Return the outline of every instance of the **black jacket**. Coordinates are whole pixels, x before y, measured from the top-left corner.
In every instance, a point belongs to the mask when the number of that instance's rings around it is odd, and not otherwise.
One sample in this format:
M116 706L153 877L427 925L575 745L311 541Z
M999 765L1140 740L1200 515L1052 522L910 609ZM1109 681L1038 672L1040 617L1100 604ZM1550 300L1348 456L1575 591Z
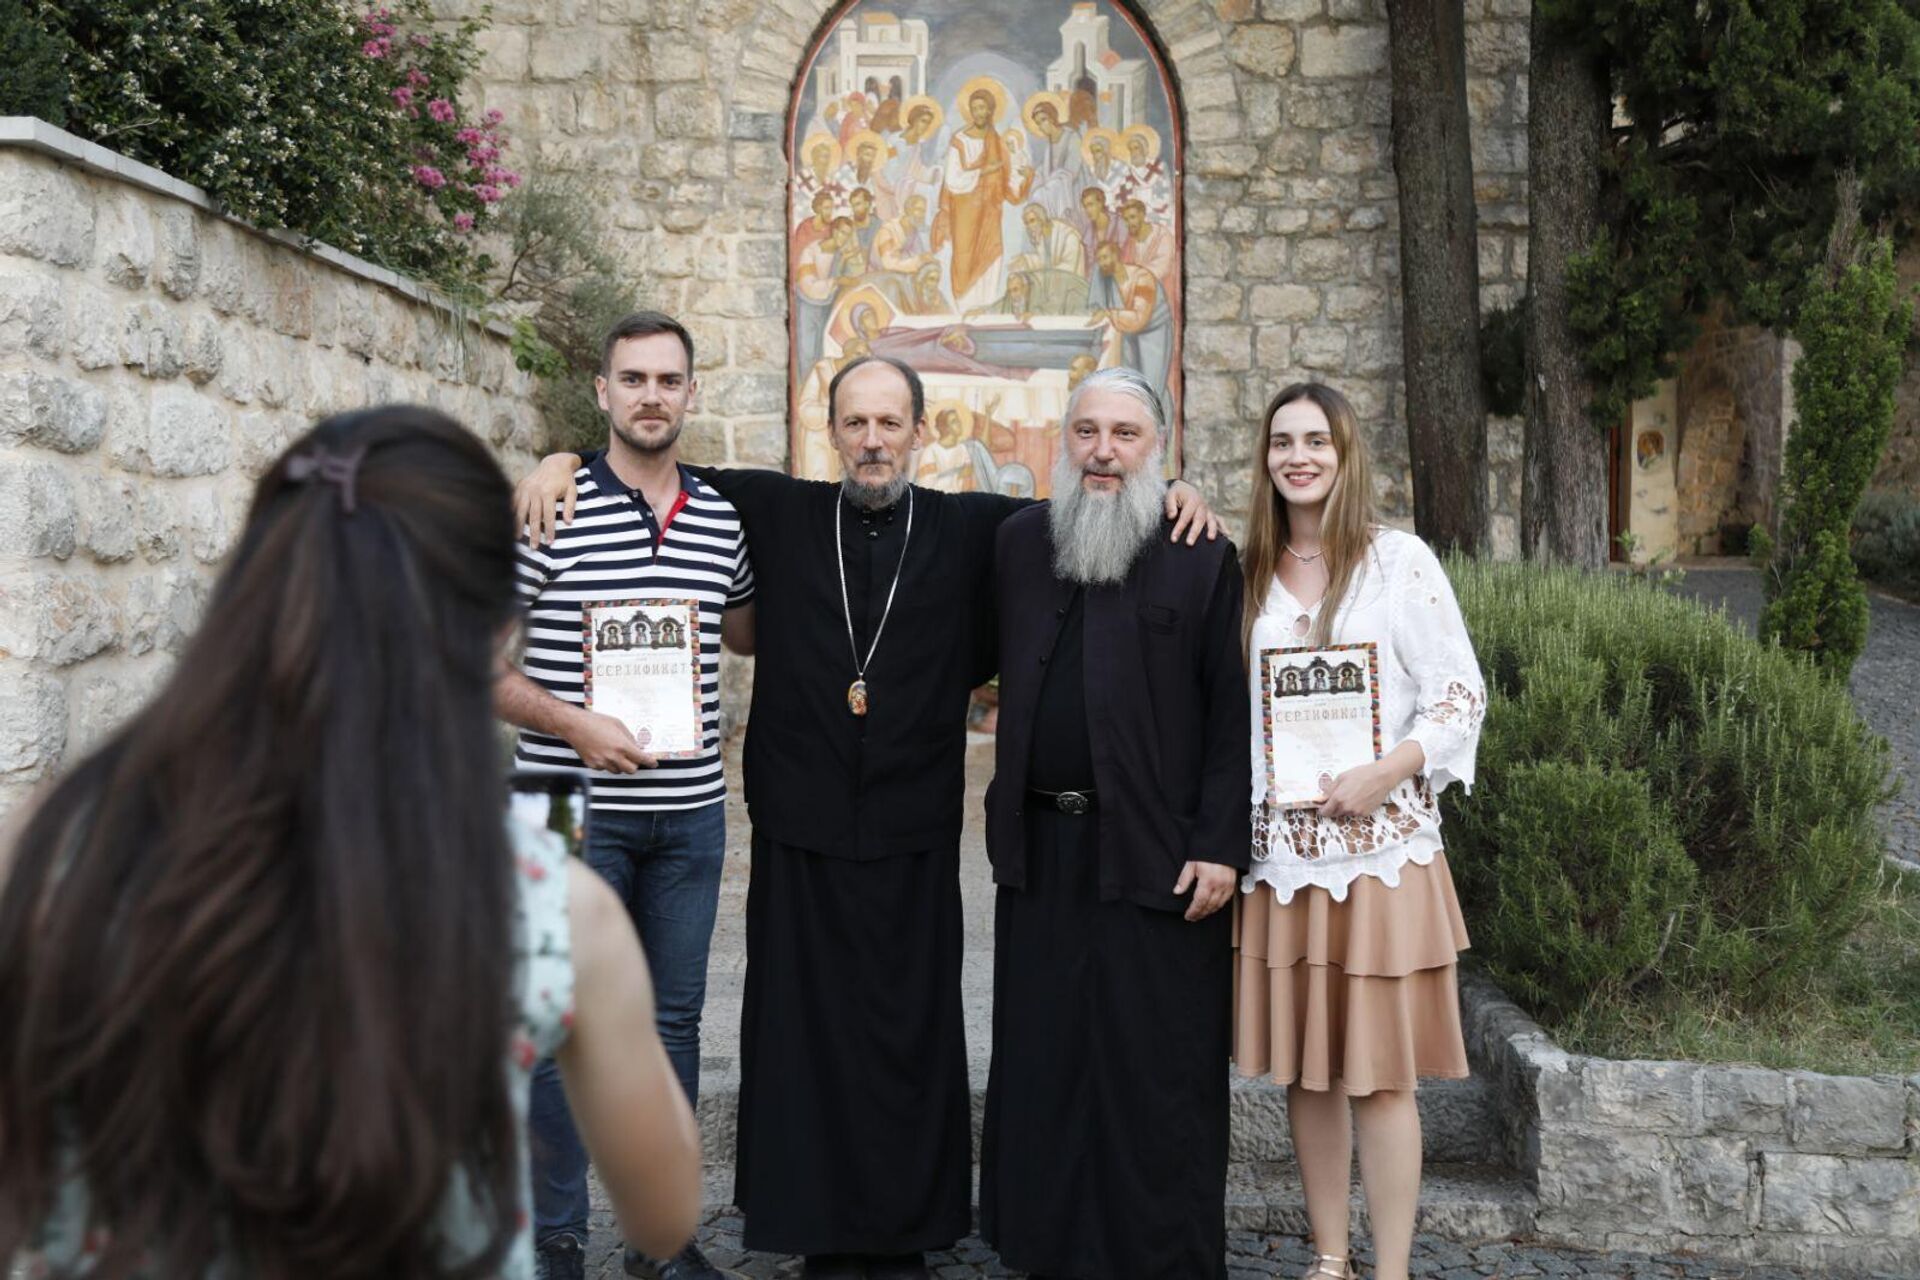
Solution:
M1158 534L1122 585L1087 588L1084 604L1084 662L1089 726L1098 800L1101 899L1183 911L1188 900L1171 892L1184 862L1195 859L1246 869L1250 858L1250 709L1239 638L1243 588L1235 550L1228 540L1172 543ZM1045 669L1074 587L1054 576L1048 510L1037 506L1006 519L998 534L995 590L999 631L1000 687L996 773L986 801L988 849L996 883L1021 888L1026 878L1026 786L1034 717Z

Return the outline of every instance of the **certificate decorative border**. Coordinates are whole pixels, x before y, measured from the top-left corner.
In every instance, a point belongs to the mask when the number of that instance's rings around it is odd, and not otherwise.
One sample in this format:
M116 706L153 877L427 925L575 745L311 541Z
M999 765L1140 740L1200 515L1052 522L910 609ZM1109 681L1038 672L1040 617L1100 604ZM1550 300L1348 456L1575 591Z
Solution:
M581 607L582 641L582 679L584 706L592 710L592 681L594 638L591 611L596 609L649 608L659 609L684 608L689 611L688 633L692 660L692 696L696 732L703 745L689 751L655 754L658 760L697 759L709 754L704 742L705 727L701 692L702 672L699 604L698 600L641 598L624 600L599 600L583 603Z
M1334 652L1365 650L1367 655L1368 681L1371 709L1374 759L1382 757L1381 701L1378 668L1378 645L1372 641L1344 644L1277 646L1258 650L1261 691L1261 713L1268 805L1272 807L1271 797L1277 792L1272 721L1272 670L1268 655Z

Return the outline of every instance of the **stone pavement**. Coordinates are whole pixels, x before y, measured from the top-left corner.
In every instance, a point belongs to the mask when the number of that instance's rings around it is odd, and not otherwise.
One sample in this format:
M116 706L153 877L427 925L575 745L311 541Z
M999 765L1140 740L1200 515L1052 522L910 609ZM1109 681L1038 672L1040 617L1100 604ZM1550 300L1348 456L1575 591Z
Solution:
M1897 792L1882 811L1891 855L1907 863L1920 867L1920 719L1913 711L1920 703L1920 606L1868 588L1872 618L1867 646L1850 679L1850 689L1865 720L1890 743ZM1759 572L1737 560L1722 559L1682 564L1686 573L1676 590L1710 605L1724 605L1730 617L1752 629L1762 609L1763 595Z
M1656 1257L1620 1252L1602 1254L1503 1242L1460 1244L1429 1235L1417 1236L1409 1273L1425 1280L1478 1280L1482 1277L1602 1277L1637 1280L1834 1280L1834 1272L1718 1262L1678 1255ZM1228 1237L1228 1280L1259 1280L1301 1276L1311 1259L1307 1247L1299 1238L1233 1232ZM752 1280L798 1277L800 1270L798 1259L745 1253L740 1248L741 1218L731 1211L712 1214L699 1236L712 1261ZM930 1267L940 1280L1019 1276L1002 1266L993 1252L973 1236L953 1249L929 1256ZM623 1274L619 1244L598 1213L589 1253L588 1280L621 1280ZM1361 1245L1356 1260L1363 1275L1370 1275L1370 1252Z

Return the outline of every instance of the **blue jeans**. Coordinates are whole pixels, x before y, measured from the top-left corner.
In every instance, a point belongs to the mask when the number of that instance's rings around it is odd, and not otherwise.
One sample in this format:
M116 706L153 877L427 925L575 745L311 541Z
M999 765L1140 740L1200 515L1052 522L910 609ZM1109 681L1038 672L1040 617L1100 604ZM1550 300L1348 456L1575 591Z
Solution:
M594 810L583 859L609 883L626 908L641 941L654 986L658 1032L691 1106L698 1103L699 1035L709 953L725 847L724 802L695 809L672 811ZM535 1244L566 1234L585 1242L588 1232L587 1156L572 1120L556 1064L548 1058L534 1068L530 1104L530 1148Z

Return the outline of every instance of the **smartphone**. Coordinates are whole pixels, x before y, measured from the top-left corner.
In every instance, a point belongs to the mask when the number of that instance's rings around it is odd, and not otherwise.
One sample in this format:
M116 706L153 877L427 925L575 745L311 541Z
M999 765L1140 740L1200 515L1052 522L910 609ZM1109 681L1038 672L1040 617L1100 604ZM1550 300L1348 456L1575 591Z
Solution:
M508 812L510 819L559 834L570 856L583 856L590 816L591 782L589 775L582 770L562 768L521 767L509 773Z

